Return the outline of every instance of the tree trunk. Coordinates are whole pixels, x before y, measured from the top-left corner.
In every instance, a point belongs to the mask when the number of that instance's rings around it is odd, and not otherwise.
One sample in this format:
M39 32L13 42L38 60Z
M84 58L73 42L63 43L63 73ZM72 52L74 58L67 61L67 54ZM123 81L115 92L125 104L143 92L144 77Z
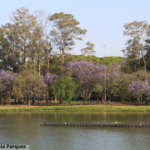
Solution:
M34 59L34 74L35 72L35 57Z
M55 97L55 104L57 101L57 97Z
M84 99L84 104L83 102L84 106L87 102L87 99Z
M142 97L140 100L140 104L142 104Z
M26 67L26 39L24 39L24 64Z
M62 51L62 66L64 63L64 48Z
M128 99L128 104L130 104L130 99Z
M39 93L38 105L40 104L40 95Z
M69 100L68 105L70 105L70 101Z
M146 69L146 65L144 57L143 60L145 72L148 71Z
M48 98L46 101L46 105L48 105Z
M10 99L11 99L9 95L7 98L6 96L6 105L10 105Z
M60 104L62 104L62 100L60 100Z
M104 104L104 98L102 98L101 101L102 104Z
M35 103L35 96L33 96L32 101L32 105L36 104Z
M45 90L44 92L44 105L46 101L45 98Z
M8 100L8 105L10 105L11 97L9 95Z
M145 105L148 105L148 100L146 98L145 103Z
M28 105L29 107L30 105L30 98L29 96Z
M24 99L24 105L26 105L27 100L27 96L25 96Z
M50 99L49 102L50 106L52 103L52 101Z
M8 105L8 96L6 96L6 105Z
M44 96L44 98L44 105L46 101L45 98Z
M48 55L49 57L48 50L48 35L47 37L47 73L49 73L49 60Z
M3 107L3 97L1 100L2 104Z
M40 58L39 60L39 76L40 74Z
M46 101L45 100L45 95L44 98L44 105Z
M48 97L46 97L46 104L48 104Z
M110 102L110 99L108 99L107 104L111 103Z

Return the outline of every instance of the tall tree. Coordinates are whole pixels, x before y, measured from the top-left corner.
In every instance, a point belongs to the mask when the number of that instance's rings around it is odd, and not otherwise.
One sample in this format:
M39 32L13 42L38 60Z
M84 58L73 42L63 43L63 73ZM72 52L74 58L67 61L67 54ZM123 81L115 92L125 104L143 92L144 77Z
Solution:
M42 59L44 56L44 49L45 45L43 37L44 35L43 31L41 26L37 25L35 29L32 34L32 39L31 43L32 47L31 46L32 50L33 51L29 51L31 52L30 54L33 61L34 59L34 66L35 64L35 58L38 63L38 71L40 76L40 72L41 68L40 67Z
M26 66L27 58L29 51L29 45L28 45L30 40L31 34L32 33L34 28L35 28L36 22L36 17L32 15L29 13L29 9L23 7L20 9L16 9L16 11L14 12L12 12L12 16L10 16L12 23L7 23L7 24L3 26L5 33L6 36L8 40L12 45L12 51L15 52L17 51L17 57L19 54L19 56L14 65L23 64ZM16 73L19 69L19 68L15 69L17 70Z
M135 22L127 23L125 24L124 27L125 28L124 35L130 36L132 38L128 40L126 44L127 46L125 50L122 51L125 52L126 52L128 56L139 60L139 67L141 66L140 62L142 57L145 72L146 70L146 66L145 57L144 57L146 53L147 49L145 47L145 40L147 39L148 33L148 26L147 21L133 21Z
M40 27L40 32L38 33L40 33L38 38L39 40L39 42L44 42L40 44L41 48L41 50L39 46L39 51L42 51L43 56L42 54L42 57L40 53L38 53L38 58L43 57L46 61L46 72L49 73L49 61L52 49L52 44L51 46L50 38L48 32L48 28L49 22L48 15L45 15L47 14L43 11L37 11L36 14L38 20L37 21L39 29ZM40 66L40 59L38 60L39 64L39 68ZM40 72L40 67L39 70Z
M48 74L49 70L49 60L51 55L52 47L50 40L50 35L48 33L48 23L49 21L44 11L38 11L34 14L36 15L37 23L37 24L32 34L32 40L30 44L31 50L32 48L30 55L31 60L34 61L34 66L35 66L35 62L38 62L38 70L40 75L40 73L41 67L40 69L41 64L43 61L46 62L46 69L45 73L47 72ZM35 71L35 67L34 68Z
M8 41L4 36L4 33L1 27L0 30L0 63L1 67L0 68L7 69L5 70L9 69L11 64L10 65L9 57L11 53L11 45Z
M75 46L74 39L82 40L82 37L79 37L79 35L83 35L86 34L87 30L79 28L77 25L81 24L76 20L72 14L65 14L62 12L59 13L56 13L51 16L49 16L49 19L53 24L54 29L51 32L52 39L53 41L59 49L61 51L62 55L62 66L64 63L64 55L67 49L68 50L72 50L73 46L74 44Z
M92 53L96 53L94 49L94 47L95 45L89 42L86 43L87 47L83 48L82 50L81 48L81 53L88 56L94 54Z

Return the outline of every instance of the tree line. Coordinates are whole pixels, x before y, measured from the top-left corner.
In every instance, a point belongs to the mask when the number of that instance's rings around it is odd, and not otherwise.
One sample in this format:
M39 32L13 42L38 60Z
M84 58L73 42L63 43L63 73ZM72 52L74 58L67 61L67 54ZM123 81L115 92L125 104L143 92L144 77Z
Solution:
M150 42L149 38L150 34L150 25L148 25L147 21L135 21L124 25L125 30L123 34L131 37L126 43L126 47L121 51L124 53L124 57L110 57L100 58L93 55L96 51L94 50L95 46L94 44L88 41L85 48L81 48L81 55L73 55L69 53L73 48L75 44L75 40L81 40L88 30L82 29L77 25L81 24L76 20L72 14L65 14L62 12L49 15L42 11L38 11L34 14L30 14L29 9L23 7L23 8L17 10L10 15L10 23L0 26L0 88L1 102L10 103L10 99L12 96L21 103L24 97L24 104L26 104L28 96L28 106L31 100L33 105L35 102L35 94L45 98L47 104L49 101L49 97L52 95L57 98L62 102L62 100L71 100L72 98L79 97L84 99L84 103L92 97L104 103L105 95L105 91L107 96L107 101L114 99L126 100L129 102L133 100L139 101L141 104L142 99L146 99L146 103L149 98L150 88L149 86L150 82L149 66ZM105 82L105 77L106 79L106 85Z

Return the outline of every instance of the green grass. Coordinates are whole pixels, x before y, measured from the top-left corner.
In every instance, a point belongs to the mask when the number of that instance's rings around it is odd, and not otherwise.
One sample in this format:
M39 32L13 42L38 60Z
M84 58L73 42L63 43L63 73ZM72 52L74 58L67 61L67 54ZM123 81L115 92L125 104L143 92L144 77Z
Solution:
M150 106L129 106L131 105L126 106L122 106L106 105L84 105L68 106L29 106L21 107L24 105L17 106L13 105L11 106L0 106L0 112L5 112L10 111L17 112L28 111L26 112L37 111L83 111L81 110L86 111L90 111L105 112L103 111L110 112L150 112ZM105 111L104 109L105 107Z

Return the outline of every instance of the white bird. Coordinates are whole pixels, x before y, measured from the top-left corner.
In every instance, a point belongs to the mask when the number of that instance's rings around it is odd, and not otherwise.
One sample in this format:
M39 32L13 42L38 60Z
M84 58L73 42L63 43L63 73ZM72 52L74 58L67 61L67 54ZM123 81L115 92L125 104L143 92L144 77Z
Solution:
M105 111L106 111L105 107L104 110Z

